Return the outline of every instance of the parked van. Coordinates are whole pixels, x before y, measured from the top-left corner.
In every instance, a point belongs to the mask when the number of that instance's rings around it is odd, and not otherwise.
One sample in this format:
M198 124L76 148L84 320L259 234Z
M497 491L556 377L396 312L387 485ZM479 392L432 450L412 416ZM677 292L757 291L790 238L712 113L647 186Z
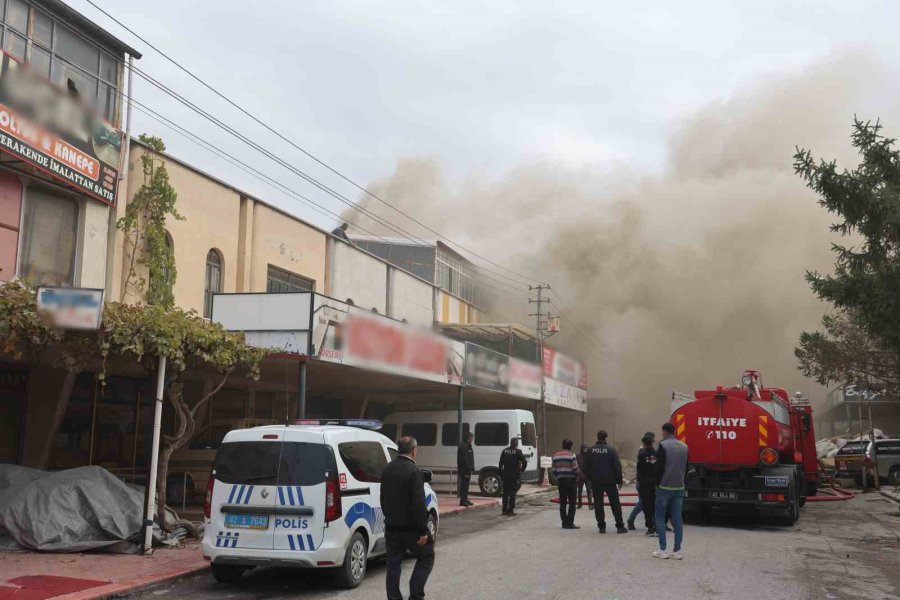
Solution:
M507 446L512 437L520 438L519 446L529 463L523 476L523 481L538 481L537 437L533 413L525 410L475 410L463 411L463 434L474 432L473 450L479 487L482 493L489 496L501 496L502 488L498 465L501 451ZM418 442L418 453L417 462L423 467L439 473L455 470L457 465L458 429L458 413L454 411L435 411L431 412L400 412L389 415L383 422L381 433L394 441L405 435L413 436Z

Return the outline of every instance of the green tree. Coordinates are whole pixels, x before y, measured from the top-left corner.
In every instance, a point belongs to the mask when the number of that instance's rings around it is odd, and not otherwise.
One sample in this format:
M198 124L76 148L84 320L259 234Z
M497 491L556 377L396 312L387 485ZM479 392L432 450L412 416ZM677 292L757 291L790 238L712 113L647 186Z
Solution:
M179 220L185 220L176 210L177 193L171 185L165 163L159 156L166 148L161 138L143 134L138 138L151 149L141 155L144 182L127 206L125 216L117 222L117 228L124 233L127 253L128 269L120 300L123 301L129 292L141 298L146 290L146 303L171 308L174 303L173 288L177 275L174 257L167 241L166 222L169 217ZM141 278L137 269L138 264L145 266L148 273L148 279Z
M156 372L159 356L166 356L167 366L164 393L174 410L175 424L173 433L162 437L157 481L159 504L157 519L163 527L167 527L165 509L167 471L170 455L193 437L196 427L196 416L213 396L223 387L230 376L239 375L256 379L266 350L248 346L242 333L226 332L221 326L200 317L196 312L165 308L160 305L135 305L113 302L105 304L101 330L96 333L61 331L37 307L35 290L18 281L0 284L0 357L51 363L66 369L67 376L60 392L53 428L58 428L68 402L75 376L92 365L103 364L98 377L104 382L108 362L138 362L148 374ZM185 398L181 377L187 369L210 372L217 378L211 390L197 398Z
M810 150L799 150L795 156L795 170L819 196L819 203L840 218L830 229L844 236L854 236L860 240L859 247L834 244L833 249L836 255L835 273L828 275L808 271L807 279L816 295L840 308L855 311L860 324L869 334L880 337L894 351L900 351L900 238L900 152L894 148L895 139L882 136L880 123L863 122L855 118L851 144L858 150L862 160L856 168L839 170L835 161L814 161Z

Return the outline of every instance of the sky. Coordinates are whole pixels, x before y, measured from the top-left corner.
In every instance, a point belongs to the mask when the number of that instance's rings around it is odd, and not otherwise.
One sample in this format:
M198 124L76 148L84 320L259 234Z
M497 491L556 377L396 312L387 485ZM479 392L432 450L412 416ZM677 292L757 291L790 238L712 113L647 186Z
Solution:
M664 168L666 139L674 122L710 102L731 97L748 84L797 69L835 53L862 52L891 63L900 63L895 27L900 20L900 3L866 1L726 2L660 2L614 3L580 2L299 2L268 0L255 2L164 0L153 2L94 0L105 10L300 146L362 185L391 172L399 158L425 156L437 158L451 183L498 178L522 163L546 161L574 167L619 164L638 170ZM144 53L137 66L300 168L355 200L359 191L246 119L82 0L69 0L71 5ZM335 212L341 205L137 78L134 98ZM334 221L303 206L137 112L132 131L162 134L173 154L325 227Z
M92 0L177 61L320 160L440 232L519 272L552 278L589 335L620 361L587 360L604 386L591 393L664 399L672 386L687 392L698 382L733 383L743 368L760 368L794 390L803 385L791 352L800 332L814 327L826 308L813 299L803 279L805 268L830 268L828 217L791 171L794 146L813 147L817 155L853 161L848 141L853 115L884 119L888 132L900 137L900 44L895 43L900 3L871 1L558 3L536 2L248 2ZM342 218L373 226L346 213L347 207L137 78L135 98L293 190L291 196L252 177L137 111L132 130L161 135L174 155L250 193L330 230ZM108 19L85 0L67 0L75 8L145 54L137 66L313 178L421 236L427 233L361 195L359 189L249 120ZM335 214L322 214L297 201L297 192ZM595 350L566 335L561 338L583 356ZM746 340L722 352L721 332ZM516 307L523 314L529 305L519 294Z

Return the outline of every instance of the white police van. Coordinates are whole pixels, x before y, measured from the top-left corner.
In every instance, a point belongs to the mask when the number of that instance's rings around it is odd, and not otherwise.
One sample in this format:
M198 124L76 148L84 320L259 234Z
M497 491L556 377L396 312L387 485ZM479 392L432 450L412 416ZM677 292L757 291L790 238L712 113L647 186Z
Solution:
M334 569L336 583L344 587L358 587L366 572L368 558L385 555L384 520L380 504L380 481L382 469L397 455L397 444L375 431L381 423L368 420L302 420L290 425L274 425L231 431L225 437L218 451L207 489L202 554L211 564L214 578L219 582L238 583L247 569L259 566L285 566ZM429 484L425 483L429 530L436 536L439 519L437 497ZM423 470L424 480L430 481L431 473Z

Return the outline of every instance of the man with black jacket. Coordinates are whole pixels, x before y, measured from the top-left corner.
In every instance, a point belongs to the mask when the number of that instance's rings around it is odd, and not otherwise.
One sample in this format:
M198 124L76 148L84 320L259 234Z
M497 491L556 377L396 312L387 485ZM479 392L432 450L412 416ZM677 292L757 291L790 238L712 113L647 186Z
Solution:
M381 481L381 507L384 515L387 558L386 569L386 587L388 600L403 600L399 585L402 561L408 551L417 559L410 580L410 600L422 600L425 596L424 588L434 564L433 540L427 527L427 512L422 474L416 465L417 445L416 439L405 435L398 442L398 457L383 469Z
M459 445L457 455L458 487L458 493L460 506L467 507L474 505L468 499L468 494L472 475L475 469L474 460L474 453L472 445L474 435L470 432L467 432L463 443Z
M516 497L521 481L521 473L527 469L527 460L522 452L518 447L518 438L511 438L509 446L502 451L499 463L499 469L503 486L502 507L502 515L507 516L515 516Z
M607 443L608 433L602 430L597 433L597 442L588 452L586 469L591 481L593 490L595 514L598 527L600 533L606 533L604 498L604 493L609 497L609 501L616 523L617 533L623 534L628 532L623 520L618 488L623 483L622 468L620 459L615 448Z

